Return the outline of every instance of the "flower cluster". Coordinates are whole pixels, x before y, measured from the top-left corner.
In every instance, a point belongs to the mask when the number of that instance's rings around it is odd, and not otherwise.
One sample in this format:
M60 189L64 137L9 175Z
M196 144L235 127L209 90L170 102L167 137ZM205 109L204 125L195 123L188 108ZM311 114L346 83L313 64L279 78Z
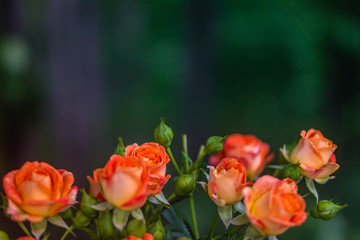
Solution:
M85 231L94 240L112 239L131 240L157 240L173 238L182 239L222 239L259 239L284 233L291 227L300 226L310 216L319 219L328 220L334 217L338 211L348 205L338 205L327 200L319 200L314 181L323 184L332 179L331 175L339 168L334 153L337 146L323 136L321 132L313 129L301 132L301 138L294 147L284 145L280 150L279 164L269 165L275 154L270 152L270 145L251 135L233 134L227 137L210 137L200 149L196 159L192 160L187 151L187 136L183 135L183 148L180 166L173 156L170 148L174 132L162 120L154 133L154 142L124 146L121 137L114 153L103 167L94 170L92 176L87 176L90 185L89 191L81 190L81 199L77 202L78 189L74 184L74 175L66 170L57 169L45 162L26 162L20 169L9 172L3 177L4 197L3 206L11 220L18 223L26 235L16 240L48 239L47 222L66 229L61 239L76 237L76 231ZM217 209L213 223L205 234L200 233L197 227L195 201L193 193L197 186L196 182L200 184ZM303 178L309 191L315 196L317 204L310 211L306 213L306 200L298 193L298 186ZM178 216L172 208L175 204L185 200L189 202L192 225ZM166 173L170 160L178 175L174 178L174 192L166 198L162 191L171 176ZM215 227L219 215L225 227L224 231L215 236ZM0 231L0 239L10 239L5 232ZM265 167L274 172L264 174ZM209 154L208 165L203 159ZM30 223L31 232L24 223ZM278 177L281 172L283 177ZM75 207L78 202L80 207Z

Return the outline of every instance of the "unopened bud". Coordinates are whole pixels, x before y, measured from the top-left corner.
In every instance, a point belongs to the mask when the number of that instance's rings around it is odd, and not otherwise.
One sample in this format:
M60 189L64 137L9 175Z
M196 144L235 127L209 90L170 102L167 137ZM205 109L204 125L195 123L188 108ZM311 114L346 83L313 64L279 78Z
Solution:
M73 226L76 228L80 229L85 228L91 224L92 220L87 216L80 210L75 214L75 216L73 220Z
M215 136L211 136L213 137L209 137L207 141L206 140L205 150L207 154L216 154L220 152L223 148L224 147L223 143L227 137L228 136L223 137Z
M9 237L8 236L4 231L0 231L0 240L9 240Z
M165 230L160 219L159 220L151 225L150 224L149 230L148 232L152 234L154 236L154 240L161 240L165 239Z
M129 221L126 227L126 230L129 236L130 235L135 236L141 239L146 232L146 226L144 222L145 221L134 219L133 219Z
M173 138L173 133L172 129L165 124L163 119L161 119L161 121L159 125L156 128L154 132L154 138L155 142L156 142L165 147L165 148L170 146Z
M341 205L336 204L328 200L321 200L315 207L311 209L310 214L312 217L316 218L320 218L324 220L329 220L335 216L337 212L344 208L348 206L347 204Z
M113 239L113 238L116 233L116 229L113 224L112 219L112 215L110 211L104 211L100 217L98 224L98 231L100 235L103 239Z
M175 191L174 191L177 196L185 196L190 194L191 193L192 193L196 186L196 183L195 174L183 174L176 179L175 187Z
M96 218L98 215L98 211L92 208L91 205L95 205L99 203L99 201L94 197L88 194L87 194L85 190L82 190L82 198L80 204L80 208L83 213L87 216L92 219Z
M121 137L118 138L119 142L114 153L115 154L123 156L125 155L125 147L123 143L123 141Z
M299 164L289 164L285 166L283 170L283 179L288 178L293 179L291 180L298 181L301 177L301 172L300 174Z
M66 209L66 210L59 213L60 216L65 220L72 219L73 217L73 213L71 209L72 208L70 208Z

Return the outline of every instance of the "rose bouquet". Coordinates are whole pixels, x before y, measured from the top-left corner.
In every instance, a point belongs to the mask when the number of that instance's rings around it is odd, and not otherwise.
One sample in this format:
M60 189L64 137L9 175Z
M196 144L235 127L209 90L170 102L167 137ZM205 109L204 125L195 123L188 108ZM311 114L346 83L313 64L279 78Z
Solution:
M94 170L92 176L87 176L90 185L89 191L81 190L81 197L77 197L78 189L74 184L74 175L65 170L55 168L45 162L26 162L20 169L9 172L3 178L3 203L4 213L21 227L25 236L17 239L54 239L47 230L50 223L64 229L64 234L55 239L76 239L76 232L83 231L93 240L108 239L142 239L146 240L177 239L276 239L276 235L282 234L291 227L300 226L309 216L325 220L332 219L340 209L345 207L326 200L320 200L314 182L322 184L335 177L330 176L339 168L334 153L337 146L316 130L301 131L301 138L297 144L287 145L280 149L278 165L268 164L275 158L268 145L253 135L233 134L227 137L212 136L200 148L196 159L189 157L186 134L182 136L183 149L181 163L175 160L170 147L173 137L173 131L162 121L154 132L154 142L124 146L121 137L114 153L103 167ZM213 221L206 232L199 232L196 217L196 210L193 192L200 185L217 208ZM303 195L298 192L298 186L303 179L308 190L316 199L316 206L306 208L306 202ZM191 222L178 216L172 207L182 201L188 202L191 216ZM174 181L173 193L166 197L162 191L170 180ZM214 229L220 217L224 227L222 234L214 235ZM170 161L178 176L166 174ZM0 231L0 239L10 239L4 231ZM262 175L265 167L272 171L272 175Z

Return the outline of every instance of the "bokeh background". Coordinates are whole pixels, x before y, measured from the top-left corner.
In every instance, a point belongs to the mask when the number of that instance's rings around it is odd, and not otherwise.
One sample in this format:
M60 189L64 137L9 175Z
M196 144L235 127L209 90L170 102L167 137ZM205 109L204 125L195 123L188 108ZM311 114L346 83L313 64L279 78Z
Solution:
M360 107L360 1L305 1L301 0L257 1L160 1L106 0L38 1L0 0L0 176L19 167L26 161L46 161L58 168L63 168L75 173L76 183L79 187L89 187L85 176L91 174L93 169L103 166L114 150L119 135L128 143L152 141L152 134L161 117L166 117L166 123L174 129L173 153L180 158L181 133L188 133L190 153L194 158L199 147L209 136L236 133L252 133L270 144L272 151L276 153L283 144L297 140L302 129L317 128L338 145L336 156L341 167L336 173L336 180L318 188L321 198L350 204L338 217L326 222L309 220L301 227L292 229L278 239L360 239L360 231L357 220L360 215L359 173ZM206 233L216 207L199 187L196 197L200 232ZM19 226L0 216L0 229L6 229L13 238L22 234ZM188 215L185 203L177 207ZM217 233L224 228L218 223ZM171 181L165 191L171 190ZM168 167L174 177L173 167Z

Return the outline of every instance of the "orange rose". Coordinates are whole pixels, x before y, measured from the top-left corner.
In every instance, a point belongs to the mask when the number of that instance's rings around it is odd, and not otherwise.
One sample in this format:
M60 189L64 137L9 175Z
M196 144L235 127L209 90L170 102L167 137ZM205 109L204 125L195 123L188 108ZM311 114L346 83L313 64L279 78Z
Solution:
M255 136L251 135L231 134L225 141L223 150L219 154L211 156L209 162L214 165L217 165L222 158L226 157L230 157L239 159L243 161L245 165L247 172L247 176L249 179L253 179L257 176L263 171L265 164L272 160L273 154L268 155L270 148L268 144L263 142Z
M72 205L76 203L77 187L72 185L74 181L73 174L64 170L57 170L48 164L43 162L40 163L36 161L37 162L27 162L18 170L11 171L4 176L3 181L3 185L9 205L8 204L7 212L13 220L18 222L28 220L32 222L39 222L44 218L52 216Z
M233 158L224 158L217 166L215 170L213 166L208 166L209 170L210 168L209 181L207 187L207 191L210 198L219 206L224 206L227 204L234 204L242 200L243 196L243 190L246 185L246 170L244 164L240 160Z
M289 161L294 164L299 163L301 174L309 178L314 179L322 179L326 178L338 169L339 165L336 163L336 159L333 153L337 147L337 146L323 136L321 132L313 129L310 129L307 133L305 130L301 131L301 138L291 154Z
M99 183L99 178L102 173L103 173L104 169L103 168L99 168L93 171L93 178L92 178L89 176L87 176L87 178L90 184L90 189L89 191L90 195L91 195L97 198L99 202L101 202L105 201L105 200L101 192L100 186Z
M166 174L166 165L170 160L170 159L165 150L165 148L157 143L149 142L151 143L145 143L140 146L136 144L130 145L126 147L125 152L125 156L131 156L136 157L144 161L146 166L149 168L150 178L148 187L156 194L160 192L167 181L170 177L170 175L165 176Z
M301 196L297 194L297 186L295 181L288 179L280 180L274 177L266 175L259 178L251 188L248 187L244 189L244 193L245 197L244 202L246 210L246 213L252 225L258 230L261 235L277 235L283 233L290 227L301 225L306 219L307 215L305 211L305 201Z
M153 240L154 238L154 236L148 233L145 233L143 237L141 238L140 238L130 235L126 238L121 239L123 240Z
M129 156L125 157L118 155L113 155L104 168L103 172L100 176L100 183L104 197L107 201L116 207L123 210L130 211L141 207L146 201L146 196L153 193L146 190L149 180L149 173L144 161L134 157Z

